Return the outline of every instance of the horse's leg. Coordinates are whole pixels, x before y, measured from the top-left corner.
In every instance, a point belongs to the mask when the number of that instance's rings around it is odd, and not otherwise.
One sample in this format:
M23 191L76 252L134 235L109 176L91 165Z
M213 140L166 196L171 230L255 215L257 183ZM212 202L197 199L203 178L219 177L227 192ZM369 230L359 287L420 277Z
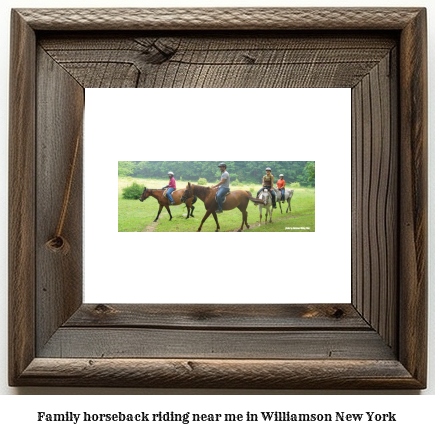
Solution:
M281 209L281 215L283 213L281 203L281 201L279 201L280 211Z
M246 226L249 230L249 226L247 222L247 214L248 214L246 210L248 203L246 203L246 206L246 207L245 207L243 203L237 206L237 208L241 211L242 215L242 225L239 231L243 230L243 225L247 225Z
M272 223L273 210L273 206L270 210L270 223Z
M248 213L246 209L245 212L245 224L247 229L251 228L250 227L247 220L248 216Z
M163 205L159 204L159 210L157 216L154 221L155 222L159 221L158 220L163 207Z
M165 205L165 207L167 210L170 216L170 220L169 221L173 220L172 219L172 215L170 210L169 205Z
M190 214L192 218L194 217L193 212L195 208L192 204L191 209L191 210Z
M197 231L198 232L200 232L204 223L207 219L211 213L211 211L207 210L205 215L204 218L203 218L199 228Z
M214 232L218 232L220 230L220 226L219 224L217 215L215 211L213 211L212 214L215 220L217 227L216 231Z
M290 201L291 203L291 199L289 196L288 202L288 206L286 212L291 212L291 205Z
M262 222L262 205L259 206L260 214L260 226Z
M238 209L241 211L242 215L242 223L240 229L237 231L240 232L244 229L243 228L245 221L245 215L246 211L240 208L242 207L238 206Z
M190 207L187 205L186 204L187 209L188 213L187 211L187 215L186 219L189 219L190 215Z

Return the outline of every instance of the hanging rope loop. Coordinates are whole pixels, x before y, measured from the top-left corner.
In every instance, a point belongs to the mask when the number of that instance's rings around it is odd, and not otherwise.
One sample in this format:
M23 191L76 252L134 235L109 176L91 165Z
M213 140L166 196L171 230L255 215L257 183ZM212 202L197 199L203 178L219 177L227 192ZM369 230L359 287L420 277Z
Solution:
M54 237L47 241L45 245L47 249L54 253L60 253L67 255L70 250L70 244L62 234L67 214L68 207L70 199L71 191L74 178L74 174L76 169L77 163L80 144L80 134L78 134L68 177L65 188L61 210L57 226Z

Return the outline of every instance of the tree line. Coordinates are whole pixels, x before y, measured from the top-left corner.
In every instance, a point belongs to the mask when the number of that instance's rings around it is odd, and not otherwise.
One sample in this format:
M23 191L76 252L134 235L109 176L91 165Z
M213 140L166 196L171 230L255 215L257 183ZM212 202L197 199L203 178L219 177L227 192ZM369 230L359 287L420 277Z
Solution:
M146 178L167 178L167 173L170 171L174 172L176 179L195 182L200 178L205 178L208 182L213 182L220 178L220 171L218 167L219 161L118 161L118 176L126 176ZM275 180L282 172L287 183L299 182L301 185L310 186L315 186L315 162L311 161L230 161L225 162L232 181L238 181L241 183L260 183L265 172L266 167L271 167Z

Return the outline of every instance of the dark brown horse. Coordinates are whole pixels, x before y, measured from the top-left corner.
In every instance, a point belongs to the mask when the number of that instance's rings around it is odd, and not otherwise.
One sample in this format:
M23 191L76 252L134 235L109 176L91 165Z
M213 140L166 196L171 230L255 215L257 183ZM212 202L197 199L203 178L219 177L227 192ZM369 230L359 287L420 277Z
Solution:
M172 220L172 216L169 205L169 199L163 195L164 191L160 189L148 189L145 187L143 192L139 200L142 202L149 197L153 197L158 201L159 205L159 210L156 218L153 222L157 222L158 219L164 206L166 208L170 216L170 221ZM185 202L187 209L187 215L186 220L190 217L194 217L193 212L195 208L193 205L197 200L197 198L193 196ZM181 189L173 192L172 195L175 205L181 205L181 198L185 190Z
M205 187L188 183L184 193L181 198L182 202L189 201L192 197L196 196L203 201L206 209L206 213L198 230L200 232L204 223L211 214L212 214L216 222L217 227L216 232L220 231L220 228L216 212L217 208L216 196L217 190L209 187ZM244 223L249 230L249 225L247 221L248 212L246 211L249 201L257 203L263 203L259 200L253 198L250 192L242 190L231 191L226 197L226 200L222 207L224 211L233 209L237 207L242 213L242 224L239 230L241 233Z

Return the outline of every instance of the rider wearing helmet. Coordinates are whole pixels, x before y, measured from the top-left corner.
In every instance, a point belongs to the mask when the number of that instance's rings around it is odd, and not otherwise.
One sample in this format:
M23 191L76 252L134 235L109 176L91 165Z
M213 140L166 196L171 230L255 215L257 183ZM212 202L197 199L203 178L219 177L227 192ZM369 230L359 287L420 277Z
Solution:
M281 192L281 199L282 203L285 203L285 184L284 175L282 174L279 175L279 179L277 182L277 187Z
M169 184L164 187L163 186L163 190L167 188L166 196L170 202L170 205L175 205L175 204L172 197L172 192L176 190L176 184L173 172L168 172L169 180Z
M276 195L274 189L273 191L273 186L274 178L271 172L271 168L267 166L266 171L266 175L263 176L263 180L262 187L257 193L257 199L259 195L264 189L268 189L272 195L272 204L273 208L276 208Z
M215 213L221 213L223 212L222 208L223 200L227 194L230 190L230 176L226 169L226 164L221 162L218 166L221 171L221 178L220 182L210 188L217 188L219 189L216 195L218 207Z

